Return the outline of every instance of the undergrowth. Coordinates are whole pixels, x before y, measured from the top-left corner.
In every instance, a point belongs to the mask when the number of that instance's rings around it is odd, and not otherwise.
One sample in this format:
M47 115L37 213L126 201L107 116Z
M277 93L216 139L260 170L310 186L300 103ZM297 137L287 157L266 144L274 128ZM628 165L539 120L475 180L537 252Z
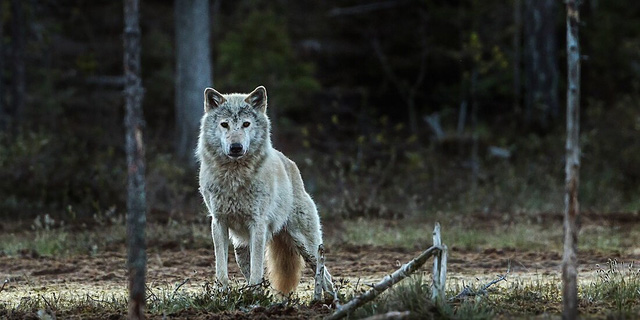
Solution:
M390 289L375 300L357 310L351 317L355 319L391 312L409 312L408 319L492 319L497 317L516 318L527 318L533 315L559 315L562 311L562 287L560 278L548 279L539 278L532 281L525 281L513 276L501 285L485 290L477 290L482 284L457 284L449 287L447 293L448 301L440 306L431 302L431 288L430 279L424 279L420 276L414 276ZM640 269L634 269L633 263L624 264L610 259L607 265L599 268L597 280L579 285L579 312L586 317L605 317L611 319L627 319L640 317ZM480 293L457 297L467 286L469 292L478 292ZM348 297L354 297L359 290L352 290Z
M265 281L257 285L249 286L236 283L225 290L220 289L219 284L205 282L198 291L180 289L185 282L171 287L147 288L146 305L146 314L151 315L160 315L164 318L176 316L185 311L209 313L232 312L250 312L261 307L300 307L300 300L294 297L278 297L271 293L269 282ZM34 316L41 319L54 319L58 317L66 318L71 316L88 317L103 317L110 314L114 317L119 318L124 316L128 307L128 302L125 294L86 294L81 296L61 295L54 293L49 293L23 298L17 306L11 307L5 304L0 304L0 318L28 318Z
M431 281L429 276L415 275L383 293L373 301L356 310L349 318L356 319L391 312L406 312L407 319L490 319L498 317L525 318L536 315L559 315L562 310L562 292L560 278L540 276L533 280L523 280L512 274L500 284L481 291L482 283L450 283L445 304L434 304L431 300ZM309 311L303 316L327 314L330 309L311 310L307 302L297 296L282 297L272 293L267 281L255 286L243 285L239 282L233 283L228 290L220 290L219 284L206 282L197 289L183 289L184 282L170 286L147 288L146 308L147 314L165 317L181 317L191 314L216 314L223 312L228 315L237 312L245 315L276 308L295 313L304 310ZM609 260L608 264L598 268L598 277L589 283L579 285L579 312L586 317L604 317L616 319L634 318L640 315L640 270L631 263L620 263L616 260ZM66 296L47 293L23 298L16 307L0 303L0 318L21 318L33 316L43 319L58 317L108 315L118 318L123 317L127 309L125 294ZM365 283L359 281L353 283L345 279L336 279L335 283L340 301L345 302L369 289ZM464 291L471 294L459 294Z

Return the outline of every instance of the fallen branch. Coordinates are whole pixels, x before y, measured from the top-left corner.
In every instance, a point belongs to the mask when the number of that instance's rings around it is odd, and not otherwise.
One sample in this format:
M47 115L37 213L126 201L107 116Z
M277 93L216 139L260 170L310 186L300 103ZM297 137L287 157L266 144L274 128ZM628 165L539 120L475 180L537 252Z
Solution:
M352 300L338 308L332 315L328 316L325 320L341 319L349 314L359 307L370 301L395 284L406 278L414 272L420 267L425 264L428 258L441 250L441 246L432 246L420 254L420 255L401 267L390 275L385 276L381 281L374 285L365 293L352 299Z
M468 297L480 295L487 295L489 287L493 285L502 281L507 281L506 277L510 272L510 263L509 261L508 269L504 275L499 275L498 278L493 280L480 288L479 290L475 291L469 286L465 286L463 290L459 294L452 298L448 301L460 300L465 297Z

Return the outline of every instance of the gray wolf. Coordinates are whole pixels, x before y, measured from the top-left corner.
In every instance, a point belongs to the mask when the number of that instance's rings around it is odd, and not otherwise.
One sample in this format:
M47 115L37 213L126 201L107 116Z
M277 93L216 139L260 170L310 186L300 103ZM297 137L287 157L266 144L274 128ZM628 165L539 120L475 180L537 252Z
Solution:
M248 94L222 94L211 88L204 90L204 109L196 155L200 163L199 182L201 194L212 218L211 226L215 252L216 277L225 289L228 285L228 248L230 239L233 245L236 259L242 273L250 285L262 282L264 273L265 261L269 279L274 288L284 294L292 292L298 286L305 261L315 271L318 258L318 247L322 242L321 226L316 206L304 187L300 172L295 163L272 147L270 136L270 121L266 114L267 106L267 93L264 87L260 86ZM334 289L329 272L325 270L323 290L333 293Z

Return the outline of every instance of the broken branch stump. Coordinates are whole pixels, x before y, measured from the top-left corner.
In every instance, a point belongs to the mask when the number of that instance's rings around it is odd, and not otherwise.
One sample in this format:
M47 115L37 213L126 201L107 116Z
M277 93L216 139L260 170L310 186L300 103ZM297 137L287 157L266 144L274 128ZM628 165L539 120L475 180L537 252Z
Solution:
M318 248L318 259L316 267L315 280L314 297L314 301L319 301L322 299L322 295L324 284L324 278L325 268L324 263L325 259L324 254L324 248L322 244Z

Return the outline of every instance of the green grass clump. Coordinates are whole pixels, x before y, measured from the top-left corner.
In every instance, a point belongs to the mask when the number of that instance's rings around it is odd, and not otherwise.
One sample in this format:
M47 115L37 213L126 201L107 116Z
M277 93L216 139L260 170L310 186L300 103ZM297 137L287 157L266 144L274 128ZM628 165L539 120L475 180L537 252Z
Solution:
M273 295L266 281L257 285L250 286L237 283L230 285L228 289L222 290L219 285L208 282L204 283L200 290L185 290L181 288L187 281L173 287L153 288L147 288L146 311L147 315L160 315L164 317L170 317L175 316L182 317L186 314L215 314L223 312L230 313L247 313L256 311L260 312L268 308L280 309L284 310L301 307L300 300L294 297L280 298ZM45 293L23 298L17 306L9 306L5 304L0 304L0 318L18 319L27 318L53 319L58 318L67 318L71 316L83 318L125 318L128 306L126 291L121 294L114 294L61 295L54 293Z
M171 315L186 309L198 311L214 312L231 311L241 311L245 312L257 307L266 307L275 303L276 299L270 291L268 282L265 281L259 284L251 286L238 284L232 285L226 290L222 290L219 285L215 285L209 282L203 283L202 290L194 291L178 291L179 286L172 290L166 289L162 289L156 292L149 290L148 309L151 313Z
M368 317L377 314L382 314L394 311L403 312L409 311L408 319L490 319L494 317L494 313L486 303L480 303L473 299L459 301L455 303L448 302L443 304L434 304L431 300L431 279L423 280L422 276L414 276L391 288L373 301L358 309L350 317L356 319ZM448 292L449 297L456 294ZM355 291L349 298L356 295Z
M603 311L609 316L617 318L633 318L640 315L640 270L631 263L620 263L615 259L609 259L608 263L604 266L599 266L597 279L592 283L582 287L580 292L581 298L581 307L583 307L591 312L596 312Z
M17 306L11 307L5 304L0 304L0 318L7 319L23 319L27 318L48 319L77 317L84 318L110 318L110 315L116 315L115 319L123 317L127 309L128 302L125 296L107 295L96 294L94 295L87 294L82 296L72 295L61 295L54 293L47 293L34 296L22 298L20 302Z

